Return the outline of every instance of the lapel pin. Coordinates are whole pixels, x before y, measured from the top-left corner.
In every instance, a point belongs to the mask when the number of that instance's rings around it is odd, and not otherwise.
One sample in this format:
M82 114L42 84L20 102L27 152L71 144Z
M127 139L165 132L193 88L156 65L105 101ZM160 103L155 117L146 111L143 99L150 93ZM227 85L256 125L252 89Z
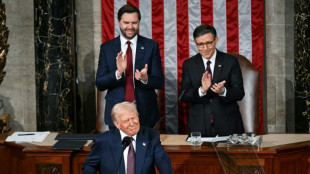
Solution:
M222 65L218 65L219 69L221 66Z
M144 48L145 47L141 47L142 51Z
M143 146L146 146L146 143L143 143Z

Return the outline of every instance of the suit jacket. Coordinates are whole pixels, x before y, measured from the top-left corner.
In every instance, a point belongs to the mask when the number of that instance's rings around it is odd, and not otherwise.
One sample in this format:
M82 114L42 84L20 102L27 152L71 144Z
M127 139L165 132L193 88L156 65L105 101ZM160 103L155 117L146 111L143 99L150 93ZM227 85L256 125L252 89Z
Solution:
M83 173L88 174L95 174L100 168L100 173L113 174L117 174L120 158L122 161L120 168L120 174L124 174L125 172L124 162L122 154L122 148L120 131L118 129L114 129L114 130L106 132L94 138L94 143L92 146L91 151L88 157L83 165ZM155 170L154 163L161 174L168 174L174 173L172 171L171 161L160 142L159 134L157 131L150 128L141 126L136 139L136 174L155 174Z
M220 96L209 89L206 95L202 97L199 96L198 89L202 86L201 79L205 69L203 62L202 57L199 53L183 62L182 83L182 90L186 91L182 97L182 101L190 103L189 112L188 129L188 133L195 131L201 132L204 137L210 129L211 123L211 113L213 114L214 126L217 134L222 136L237 133L244 133L244 130L241 116L237 102L244 97L244 92L242 74L237 58L217 50L217 54L214 67L213 74L212 84L226 80L225 87L227 92L225 97Z
M157 95L155 89L160 89L163 85L163 76L161 58L159 50L158 43L153 40L145 38L145 37L138 35L135 62L135 69L142 70L145 66L145 64L148 64L148 80L147 84L144 84L140 81L134 79L135 93L135 101L137 105L137 109L139 113L139 117L141 125L153 127L160 116L157 100ZM96 78L96 84L97 88L101 91L107 90L106 98L105 115L105 123L110 126L114 126L111 117L111 111L114 105L118 103L123 102L125 97L125 79L123 74L121 79L117 80L115 74L116 69L117 71L116 58L117 54L121 51L121 47L120 36L102 44L100 50L99 62L98 67Z

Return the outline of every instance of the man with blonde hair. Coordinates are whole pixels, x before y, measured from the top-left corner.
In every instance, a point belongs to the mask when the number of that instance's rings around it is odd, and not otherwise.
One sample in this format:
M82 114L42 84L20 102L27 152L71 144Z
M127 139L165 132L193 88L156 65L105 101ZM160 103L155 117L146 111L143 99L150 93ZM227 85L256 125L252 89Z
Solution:
M171 160L161 144L159 133L155 130L148 127L140 126L139 119L139 115L137 111L135 103L123 102L115 105L113 108L111 113L113 122L117 129L111 130L97 136L94 140L91 151L83 166L83 173L91 174L100 171L100 173L124 173L128 174L135 173L155 174L155 164L160 173L168 174L173 173L172 171ZM126 148L126 139L129 140Z

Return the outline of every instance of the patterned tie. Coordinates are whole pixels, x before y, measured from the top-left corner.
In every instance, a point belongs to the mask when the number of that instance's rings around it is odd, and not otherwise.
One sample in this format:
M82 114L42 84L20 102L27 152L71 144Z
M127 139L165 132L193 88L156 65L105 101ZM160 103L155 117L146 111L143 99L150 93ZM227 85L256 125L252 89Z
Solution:
M133 78L133 70L132 55L132 51L130 46L131 42L129 41L127 41L128 47L126 52L127 58L127 67L125 73L125 101L129 101L130 102L134 101L134 95Z
M210 66L211 62L209 59L207 62L207 66L206 71L208 71L211 75L212 78L212 72ZM212 114L211 112L210 117L211 120L210 121L212 125L214 121L213 118L213 112Z
M127 174L135 174L135 153L134 148L132 143L133 139L134 138L130 137L131 138L131 142L129 147L127 159Z
M210 66L211 62L212 63L209 59L207 62L207 66L206 71L208 71L211 75L212 77L212 72Z

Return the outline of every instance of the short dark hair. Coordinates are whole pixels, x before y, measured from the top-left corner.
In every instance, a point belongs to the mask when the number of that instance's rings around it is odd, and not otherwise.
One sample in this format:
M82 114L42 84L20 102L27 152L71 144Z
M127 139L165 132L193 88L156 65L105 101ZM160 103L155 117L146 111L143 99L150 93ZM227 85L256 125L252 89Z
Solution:
M139 22L141 19L141 14L138 8L130 4L127 4L123 6L119 9L118 14L118 20L121 21L122 15L125 13L136 13L138 14Z
M205 24L203 24L195 28L194 33L193 31L193 36L195 40L196 38L206 34L211 33L213 35L214 39L217 37L216 29L212 26Z

